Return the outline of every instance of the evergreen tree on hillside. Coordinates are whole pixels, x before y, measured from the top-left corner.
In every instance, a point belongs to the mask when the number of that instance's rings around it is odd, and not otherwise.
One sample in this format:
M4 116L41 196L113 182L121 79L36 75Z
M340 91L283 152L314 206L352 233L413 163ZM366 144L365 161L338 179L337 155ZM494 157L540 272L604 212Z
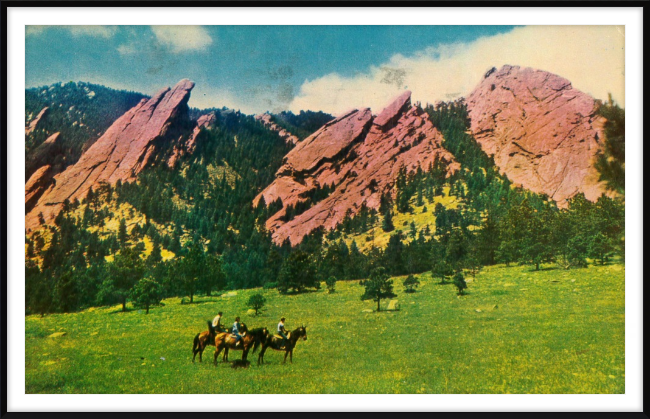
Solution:
M121 217L118 229L118 239L121 245L121 246L125 246L127 242L128 238L126 223L125 219Z
M394 226L392 219L393 217L392 212L389 208L384 214L383 220L382 223L382 227L383 231L388 232L393 231L395 227Z

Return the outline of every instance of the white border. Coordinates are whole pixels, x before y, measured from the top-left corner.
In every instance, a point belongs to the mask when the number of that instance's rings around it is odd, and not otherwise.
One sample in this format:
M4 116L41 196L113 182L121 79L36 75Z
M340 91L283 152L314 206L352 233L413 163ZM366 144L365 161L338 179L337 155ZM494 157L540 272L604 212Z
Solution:
M538 24L569 25L579 24L625 25L626 45L627 178L626 233L627 248L626 289L626 395L297 395L285 396L282 400L290 400L295 409L305 411L556 411L642 411L642 112L642 8L564 8L560 11L552 8L444 8L345 8L276 9L270 8L124 8L30 8L8 7L8 16L8 191L8 263L8 411L161 411L214 410L214 398L197 395L25 395L24 308L24 225L23 196L24 150L23 145L25 66L25 24L44 24L165 24L245 25L284 24L392 24L424 25L507 24ZM220 409L237 409L242 401L248 409L266 410L278 398L273 395L230 395L228 405Z

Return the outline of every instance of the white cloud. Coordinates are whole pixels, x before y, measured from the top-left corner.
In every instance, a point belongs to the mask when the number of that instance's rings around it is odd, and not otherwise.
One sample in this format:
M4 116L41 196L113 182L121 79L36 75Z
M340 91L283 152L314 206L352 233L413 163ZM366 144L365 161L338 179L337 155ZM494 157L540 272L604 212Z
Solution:
M138 51L137 50L134 44L124 44L117 47L117 51L122 55L129 55L134 54Z
M189 102L189 106L201 109L212 108L220 108L224 106L231 109L238 110L246 114L254 114L259 111L254 103L250 101L244 100L238 95L234 95L229 91L221 87L210 86L204 83L197 83L191 94Z
M86 36L108 38L112 37L117 31L117 27L113 26L91 25L61 25L57 26L49 25L44 25L40 26L34 25L28 25L26 28L26 35L40 35L47 29L53 28L67 30L75 37Z
M150 26L158 42L170 48L172 52L199 51L204 49L213 43L213 40L206 29L201 26Z
M606 99L608 93L612 93L614 99L623 106L625 102L624 83L624 28L613 26L530 26L516 29L505 34L481 38L466 44L450 44L428 48L408 57L396 55L384 64L352 77L343 77L334 73L303 83L298 94L288 108L295 112L304 109L320 110L337 114L353 107L369 106L378 113L396 94L405 89L413 90L413 100L432 103L441 100L448 100L467 95L478 85L484 73L491 68L508 64L539 69L557 74L570 80L574 87L600 99Z

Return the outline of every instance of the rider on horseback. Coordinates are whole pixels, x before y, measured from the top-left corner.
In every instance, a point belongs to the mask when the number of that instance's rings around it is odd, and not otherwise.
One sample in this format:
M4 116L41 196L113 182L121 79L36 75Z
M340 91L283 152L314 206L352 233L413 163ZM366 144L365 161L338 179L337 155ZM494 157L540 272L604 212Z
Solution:
M213 329L217 332L222 332L223 330L223 325L221 324L222 312L220 311L214 319L212 323Z
M282 338L282 347L286 346L287 340L288 340L286 332L284 323L285 319L286 318L282 317L279 322L277 328L277 332Z
M232 332L233 335L235 335L236 341L236 346L239 346L243 341L243 336L241 335L239 330L241 326L240 323L240 318L241 317L237 316L233 325Z

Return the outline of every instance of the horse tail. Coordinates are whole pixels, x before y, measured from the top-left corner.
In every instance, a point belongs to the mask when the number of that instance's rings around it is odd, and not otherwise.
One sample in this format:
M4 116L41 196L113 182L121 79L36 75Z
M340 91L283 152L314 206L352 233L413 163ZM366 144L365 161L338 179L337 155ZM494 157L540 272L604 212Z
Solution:
M196 350L199 345L199 339L200 333L197 333L194 339L193 344L193 352L196 351Z

